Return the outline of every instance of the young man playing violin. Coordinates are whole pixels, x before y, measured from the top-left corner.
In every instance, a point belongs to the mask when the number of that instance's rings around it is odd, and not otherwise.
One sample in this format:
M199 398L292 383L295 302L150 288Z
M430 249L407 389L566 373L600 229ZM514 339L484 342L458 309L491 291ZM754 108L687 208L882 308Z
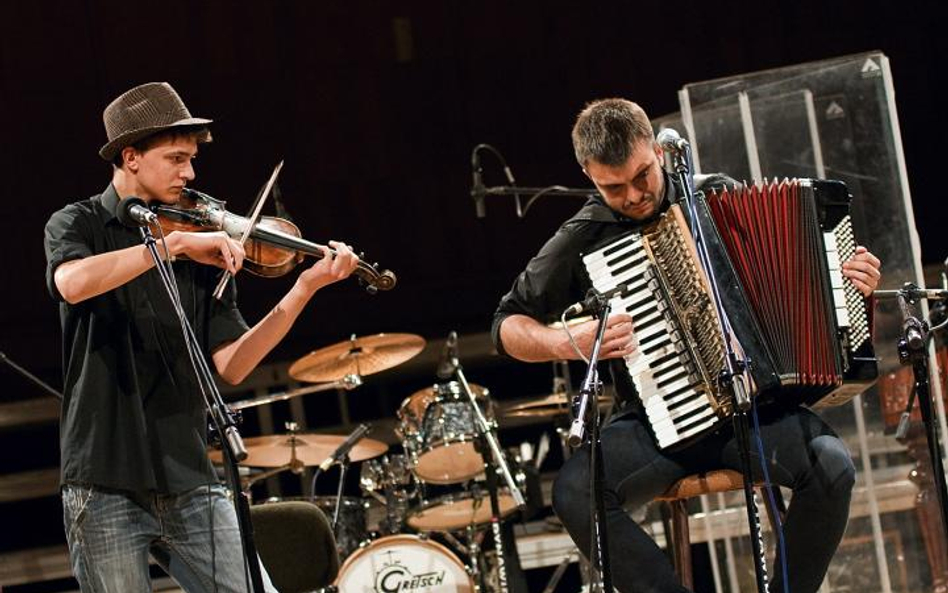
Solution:
M174 204L195 174L192 162L200 144L211 141L207 119L194 118L168 83L149 83L133 88L115 99L103 112L108 141L98 154L113 165L112 181L102 194L68 205L51 216L45 230L48 290L59 303L63 333L64 397L61 418L61 479L65 526L73 571L83 591L150 592L148 553L187 591L247 591L245 572L234 509L206 457L205 408L187 356L178 320L137 229L124 227L116 216L122 200L134 195L149 203ZM249 328L236 305L233 281L220 301L212 296L221 269L233 274L241 269L245 253L240 243L221 233L174 232L158 244L178 258L173 265L183 307L203 350L223 380L233 384L241 382L286 334L316 291L351 275L359 261L345 243L329 242L334 249L301 274L284 298L257 324ZM266 589L274 589L264 571Z

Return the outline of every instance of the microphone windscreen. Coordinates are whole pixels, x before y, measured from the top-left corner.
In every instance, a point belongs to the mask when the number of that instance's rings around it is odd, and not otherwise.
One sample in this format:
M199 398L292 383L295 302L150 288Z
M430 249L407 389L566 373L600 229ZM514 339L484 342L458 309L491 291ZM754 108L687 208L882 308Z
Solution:
M117 209L116 215L120 222L124 225L131 228L136 228L143 225L131 215L131 209L136 206L147 209L147 205L144 200L135 196L130 196L121 200Z

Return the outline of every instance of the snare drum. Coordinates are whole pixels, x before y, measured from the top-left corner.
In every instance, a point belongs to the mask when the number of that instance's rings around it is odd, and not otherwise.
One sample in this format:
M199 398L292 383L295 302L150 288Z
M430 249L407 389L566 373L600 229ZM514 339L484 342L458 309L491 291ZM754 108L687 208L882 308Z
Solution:
M404 447L414 472L422 481L438 484L452 484L470 479L482 472L484 468L483 460L473 444L478 433L474 412L470 402L457 382L449 382L421 390L405 399L399 409L400 429ZM486 389L472 387L478 404L488 421L493 421L493 413Z
M458 558L443 546L435 542L414 535L393 535L376 540L356 552L345 561L340 569L335 585L341 593L394 593L401 592L424 593L472 593L474 589L473 581Z

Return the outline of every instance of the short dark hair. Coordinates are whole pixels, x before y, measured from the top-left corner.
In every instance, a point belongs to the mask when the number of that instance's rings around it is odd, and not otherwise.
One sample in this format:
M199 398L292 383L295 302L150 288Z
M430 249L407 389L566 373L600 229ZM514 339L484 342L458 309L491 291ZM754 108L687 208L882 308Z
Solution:
M210 130L206 125L202 124L193 125L177 126L165 129L148 136L128 145L139 152L144 152L156 145L168 139L189 138L193 138L199 143L207 143L213 140ZM118 168L122 168L123 162L122 153L125 147L118 151L113 159L113 165Z
M617 98L608 98L589 102L579 114L572 130L572 138L576 159L583 168L590 159L607 166L618 166L627 161L638 143L645 141L651 142L655 139L651 124L644 110L637 104L628 100Z

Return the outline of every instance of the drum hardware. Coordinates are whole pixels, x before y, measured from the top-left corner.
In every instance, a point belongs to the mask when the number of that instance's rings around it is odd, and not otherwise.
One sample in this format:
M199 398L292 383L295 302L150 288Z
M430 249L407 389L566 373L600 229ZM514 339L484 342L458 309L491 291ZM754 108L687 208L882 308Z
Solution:
M286 400L310 393L333 390L344 390L349 391L363 384L361 376L353 374L347 374L339 380L327 383L321 383L291 390L278 393L264 395L231 403L227 405L233 410L240 410L265 404Z
M298 381L315 383L330 381L339 381L348 375L354 375L362 377L394 367L412 358L422 351L426 341L419 335L400 333L389 334L381 333L372 336L358 337L353 333L348 340L313 351L294 362L289 369L290 376Z
M385 518L380 522L379 530L382 535L390 535L402 532L407 517L410 511L410 502L418 493L417 486L404 455L387 455L377 459L367 461L362 464L360 475L360 485L362 489L385 507Z

